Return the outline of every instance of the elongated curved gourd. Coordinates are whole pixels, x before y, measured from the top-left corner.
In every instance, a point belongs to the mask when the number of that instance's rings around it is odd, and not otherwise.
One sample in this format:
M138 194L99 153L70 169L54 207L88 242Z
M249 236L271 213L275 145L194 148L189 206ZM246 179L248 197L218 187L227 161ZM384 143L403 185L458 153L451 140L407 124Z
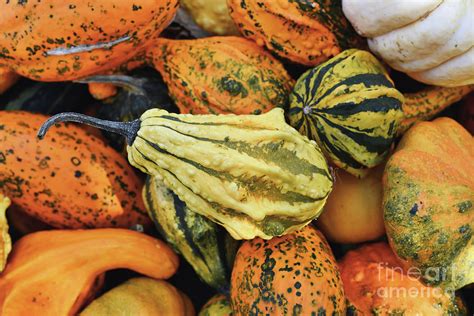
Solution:
M403 265L397 258L386 242L380 242L365 245L357 249L347 252L339 263L339 267L347 299L358 312L353 314L358 316L375 314L376 315L465 315L460 312L452 294L441 289L425 285L421 282L415 269L409 270L404 269Z
M402 107L404 118L399 127L397 133L402 134L417 122L431 119L437 114L456 102L460 101L465 96L474 90L474 85L469 86L453 87L440 87L432 86L418 92L404 94L405 100Z
M323 155L318 146L286 124L282 109L275 109L263 115L205 115L171 114L163 110L153 109L144 113L138 121L123 123L103 121L73 113L65 113L54 116L40 129L38 136L42 138L53 123L60 121L71 120L89 124L127 136L129 162L144 172L163 179L165 184L191 209L224 226L234 239L251 239L258 236L266 239L300 229L319 215L332 186L332 179Z
M122 316L138 315L143 316L188 316L184 299L178 289L166 281L143 277L139 277L130 279L105 293L96 299L83 310L79 315L82 316L103 316L107 315ZM191 315L195 315L192 309Z
M87 1L73 0L65 2L61 0L44 0L42 1L1 1L0 8L2 15L0 26L3 35L0 39L0 63L13 69L21 75L32 79L46 81L59 81L72 80L113 69L128 61L144 50L172 20L178 5L178 0L138 0L134 1L94 0Z
M182 113L203 114L258 114L266 112L275 107L288 108L288 98L294 83L280 62L253 42L244 38L232 37L214 37L192 40L176 40L160 39L153 50L148 51L156 69L160 71L169 89L170 94Z
M369 5L367 1L353 0L343 0L343 11L360 35L369 37L369 46L372 51L383 58L391 67L407 73L412 77L424 83L450 87L474 84L474 28L472 23L474 16L474 2L470 0L436 0L414 1L407 0L371 1Z
M342 13L341 4L339 0L263 0L228 0L231 16L242 35L256 41L259 45L264 46L278 55L294 62L310 66L315 66L338 54L344 49L360 47L362 42Z
M40 143L35 136L38 129L47 116L26 112L0 111L0 191L9 196L13 204L29 215L56 228L83 228L116 227L128 228L138 224L149 227L151 223L141 198L142 182L125 158L102 141L76 126L61 126L55 129L48 140Z
M413 266L421 270L424 282L450 289L457 289L474 282L474 138L460 125L450 118L439 118L431 122L422 122L409 129L400 142L395 152L387 162L384 175L384 195L383 202L385 226L390 243L396 254L409 266ZM438 273L433 273L434 268Z
M345 315L346 309L344 291L337 264L330 247L323 235L309 224L308 226L299 231L269 240L255 239L243 242L237 254L231 281L231 305L236 315Z
M179 262L178 257L164 242L144 234L129 230L121 229L93 229L89 230L56 230L39 232L27 235L15 243L7 265L0 277L0 315L26 316L33 315L76 315L88 298L91 290L96 288L95 280L107 271L115 269L130 269L155 279L166 279L172 276L177 270Z
M290 109L288 113L290 124L303 134L316 141L332 163L354 175L359 176L365 175L367 168L371 168L381 163L387 155L403 116L402 110L403 96L394 86L382 64L370 53L362 50L351 49L347 50L326 62L308 71L299 78L290 97Z
M180 3L192 17L196 23L198 25L204 30L212 34L223 35L238 35L238 31L233 21L230 16L227 0L181 0Z
M231 238L222 227L189 209L183 202L156 177L148 177L143 192L143 198L150 216L161 234L169 244L187 260L201 279L221 293L228 293L230 286L230 275L234 259L238 246L238 242Z
M4 268L7 261L7 258L11 250L11 239L8 231L9 229L8 223L6 217L6 210L10 204L10 200L6 197L0 194L0 274Z

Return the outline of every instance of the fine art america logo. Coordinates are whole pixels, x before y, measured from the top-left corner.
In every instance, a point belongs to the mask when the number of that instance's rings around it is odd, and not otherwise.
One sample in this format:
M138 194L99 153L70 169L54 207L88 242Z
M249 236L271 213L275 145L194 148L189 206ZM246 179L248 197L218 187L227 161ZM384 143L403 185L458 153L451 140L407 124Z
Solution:
M378 270L378 279L380 283L387 286L378 287L375 294L382 298L419 298L423 297L430 298L440 298L447 295L454 296L455 294L455 289L442 289L439 287L421 286L420 282L424 284L428 283L435 284L446 281L449 278L454 279L455 275L454 271L450 271L447 267L430 267L424 270L422 270L416 267L411 267L407 269L392 266L387 263L379 263L377 268ZM399 281L409 280L412 281L412 286L407 286L407 284Z

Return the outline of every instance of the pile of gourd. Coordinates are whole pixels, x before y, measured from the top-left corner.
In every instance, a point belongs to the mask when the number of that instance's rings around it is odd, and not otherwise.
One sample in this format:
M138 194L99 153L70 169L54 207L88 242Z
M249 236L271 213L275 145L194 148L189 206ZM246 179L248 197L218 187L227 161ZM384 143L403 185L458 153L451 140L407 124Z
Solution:
M71 1L45 0L41 1L2 1L0 12L0 315L371 315L466 315L474 312L474 160L473 115L474 55L473 0L380 1L350 0L201 0Z

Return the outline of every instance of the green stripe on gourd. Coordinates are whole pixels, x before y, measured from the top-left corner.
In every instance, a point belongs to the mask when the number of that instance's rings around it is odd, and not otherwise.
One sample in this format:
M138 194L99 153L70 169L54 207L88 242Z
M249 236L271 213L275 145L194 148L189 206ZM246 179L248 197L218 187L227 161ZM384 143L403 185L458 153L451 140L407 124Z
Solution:
M314 140L319 144L326 155L334 164L357 176L363 176L366 169L380 164L386 156L396 134L397 128L403 118L402 105L404 99L402 94L394 88L393 83L385 70L375 57L366 51L352 49L345 51L321 65L308 71L300 77L290 98L290 109L288 113L290 124L303 134Z
M130 163L144 172L163 179L164 183L191 209L217 223L223 225L235 239L251 239L257 236L267 239L297 230L318 217L332 187L332 179L325 158L316 143L301 135L284 121L283 109L274 109L262 115L201 115L171 114L163 110L154 109L145 112L138 121L123 123L103 121L76 114L66 113L52 117L38 134L42 136L51 125L59 121L74 120L120 133L128 138L128 154Z
M170 190L165 186L163 182L155 177L148 177L143 192L143 198L149 214L161 234L169 244L187 260L202 280L222 293L228 293L231 269L238 246L238 242L231 238L223 228L204 217L192 211Z

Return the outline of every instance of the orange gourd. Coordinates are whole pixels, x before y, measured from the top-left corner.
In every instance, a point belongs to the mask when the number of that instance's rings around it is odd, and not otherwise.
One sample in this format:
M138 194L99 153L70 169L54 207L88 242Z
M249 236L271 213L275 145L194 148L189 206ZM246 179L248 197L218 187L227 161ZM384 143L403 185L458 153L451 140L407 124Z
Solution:
M12 70L6 67L0 65L0 95L9 89L12 85L16 83L19 78L19 76Z
M344 292L337 265L330 247L322 234L311 226L308 226L297 232L268 240L257 238L243 243L236 256L231 281L231 305L235 315L259 315L263 314L274 315L309 315L313 314L328 315L344 315L346 309Z
M383 202L385 226L390 243L398 257L404 261L406 266L416 267L423 272L423 281L429 284L436 285L451 289L457 289L474 282L474 138L460 124L449 118L442 117L430 122L422 122L409 129L402 138L395 151L388 161L385 169L383 182L384 192Z
M142 183L124 157L100 140L89 134L79 127L62 125L53 131L54 136L41 143L35 136L46 116L24 112L16 112L0 111L0 191L9 196L13 204L29 215L56 228L129 227L139 224L147 227L152 225L146 211L141 196Z
M178 40L160 39L157 43L155 48L149 51L150 56L156 69L160 72L169 89L170 94L182 113L203 114L258 114L266 112L275 107L288 108L288 98L294 83L280 62L253 42L244 38L228 36L230 37L215 37L192 40Z
M349 251L339 263L340 270L346 296L350 304L349 310L353 312L351 315L439 315L461 315L455 302L449 294L440 288L432 288L425 285L420 281L418 271L414 269L405 270L387 243L381 242L380 243L368 244L358 249Z
M418 92L404 94L405 100L402 106L404 117L397 130L399 135L405 132L416 123L420 121L430 120L436 115L454 103L459 101L474 89L474 85L469 86L453 87L452 88L432 86Z
M98 73L102 73L118 67L131 60L143 52L172 20L178 7L178 0L137 0L133 1L91 0L87 1L75 0L64 1L60 0L44 0L42 1L1 1L0 6L1 17L0 26L3 34L0 38L0 64L7 66L23 76L36 80L47 81L57 81L72 80Z
M309 66L315 66L338 54L345 49L363 47L363 40L355 32L342 13L341 1L331 0L318 1L314 0L303 1L281 0L228 0L231 16L242 35L255 41L261 46L265 46L274 53L291 61Z
M60 230L39 232L27 235L18 241L14 246L7 265L0 278L0 315L26 316L35 315L75 315L89 298L91 290L96 290L95 280L106 271L121 268L130 269L150 277L158 279L165 279L171 277L176 271L178 267L178 258L166 244L161 241L141 233L123 229L95 229L91 230Z

